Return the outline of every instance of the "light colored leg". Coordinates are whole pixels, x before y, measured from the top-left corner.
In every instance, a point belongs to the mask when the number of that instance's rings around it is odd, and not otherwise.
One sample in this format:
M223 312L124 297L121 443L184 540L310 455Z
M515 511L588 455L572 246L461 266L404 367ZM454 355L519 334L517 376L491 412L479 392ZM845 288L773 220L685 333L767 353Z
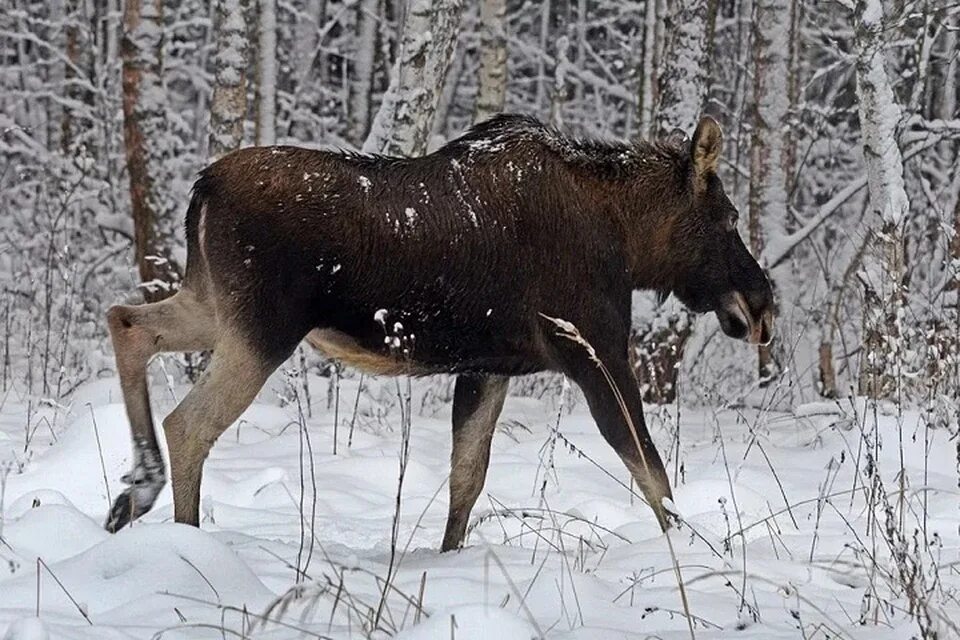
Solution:
M271 373L283 361L283 357L265 358L254 349L248 340L234 333L225 333L216 343L210 365L187 396L163 422L171 468L174 500L174 521L199 526L199 504L202 466L214 442L241 414L251 403Z
M147 364L155 354L165 351L197 351L212 348L216 333L216 319L209 307L198 300L191 291L184 289L170 298L160 302L136 306L114 306L107 313L108 324L115 353L118 373L131 431L134 457L132 470L122 478L130 486L114 502L104 527L112 532L118 530L150 509L165 482L165 471L156 437L150 406L147 377Z
M489 460L492 437L507 394L509 378L498 376L481 376L461 375L456 379L453 407L453 443L451 460L449 513L441 551L447 551L459 548L462 544L471 511L484 485Z

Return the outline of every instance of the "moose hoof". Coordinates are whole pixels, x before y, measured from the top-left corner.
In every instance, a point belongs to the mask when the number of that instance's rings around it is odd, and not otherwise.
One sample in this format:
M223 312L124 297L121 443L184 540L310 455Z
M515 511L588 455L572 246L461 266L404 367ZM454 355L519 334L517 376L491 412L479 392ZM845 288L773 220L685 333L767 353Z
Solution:
M107 531L114 533L150 510L164 483L162 479L151 481L142 479L132 483L114 502L107 520L104 526ZM129 484L128 479L130 474L124 476L123 480Z

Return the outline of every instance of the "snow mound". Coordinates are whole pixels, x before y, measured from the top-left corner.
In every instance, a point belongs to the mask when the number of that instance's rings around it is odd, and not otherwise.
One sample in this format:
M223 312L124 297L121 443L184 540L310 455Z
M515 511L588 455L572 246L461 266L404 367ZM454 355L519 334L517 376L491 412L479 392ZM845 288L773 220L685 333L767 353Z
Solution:
M46 503L27 511L17 519L5 524L3 534L8 545L24 560L32 560L39 556L49 564L70 558L85 551L110 536L99 524L71 506Z
M40 619L33 617L25 617L16 620L11 623L2 637L2 640L49 640L50 635L45 625Z
M454 636L458 640L486 640L493 638L500 640L529 640L540 636L530 623L517 615L497 607L482 605L466 605L443 610L433 614L427 621L403 631L397 636L398 640L446 640Z
M176 623L174 607L182 610L200 601L259 610L265 607L273 596L246 565L227 547L208 534L190 526L175 524L136 525L111 536L75 557L50 565L51 570L90 619L96 624L98 617L109 617L114 624L118 619L136 620L137 611L165 609L171 612L170 624ZM36 604L36 577L31 573L2 582L3 597L0 609L32 610ZM48 574L42 574L40 612L80 615L76 607ZM48 522L47 513L21 524L23 534ZM215 606L209 606L210 616L219 616Z

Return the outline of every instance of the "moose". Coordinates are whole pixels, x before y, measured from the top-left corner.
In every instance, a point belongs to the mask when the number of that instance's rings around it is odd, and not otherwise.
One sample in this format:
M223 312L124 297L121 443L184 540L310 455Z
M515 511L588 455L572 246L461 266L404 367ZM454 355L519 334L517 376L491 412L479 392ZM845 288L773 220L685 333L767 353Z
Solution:
M544 371L560 371L580 387L601 433L622 459L664 529L669 528L671 488L661 459L644 423L640 393L628 357L632 290L673 294L694 313L714 312L727 336L765 345L772 338L772 286L737 234L738 214L716 173L723 140L719 124L703 116L691 139L675 135L657 142L626 143L573 139L526 116L500 115L480 124L434 152L414 159L278 146L248 148L232 152L200 172L186 214L187 261L182 286L172 297L150 304L110 307L107 317L133 442L133 470L122 479L130 486L115 500L105 526L113 532L150 510L166 479L150 408L146 368L156 353L213 350L207 369L162 425L168 448L176 522L198 525L202 466L214 442L251 403L267 379L304 339L325 355L373 375L455 374L449 508L442 551L461 547L471 511L484 485L493 434L512 376ZM573 325L595 353L558 332L553 318Z

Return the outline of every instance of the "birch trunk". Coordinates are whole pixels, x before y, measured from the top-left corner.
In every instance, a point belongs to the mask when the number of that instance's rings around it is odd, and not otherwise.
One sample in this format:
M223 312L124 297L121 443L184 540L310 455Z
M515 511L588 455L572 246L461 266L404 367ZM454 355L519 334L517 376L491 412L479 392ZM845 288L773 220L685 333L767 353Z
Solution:
M784 237L788 207L787 182L788 155L786 136L789 107L789 61L791 21L791 0L757 0L753 25L754 75L753 91L754 97L753 128L751 142L748 225L751 248L755 256L762 256L766 244L778 245ZM774 373L775 365L770 346L759 346L758 351L758 369L761 381L769 380Z
M657 37L657 23L658 17L657 8L658 0L646 0L645 4L644 25L644 33L639 103L639 132L642 137L649 139L654 135L652 124L656 97L658 60L657 51L658 44Z
M903 295L902 283L904 274L904 228L909 205L904 185L902 156L897 143L897 129L901 119L901 112L886 72L883 47L886 39L882 0L858 0L855 9L856 70L858 105L863 150L867 174L873 237L865 257L862 278L865 290L863 315L864 333L864 355L860 373L860 393L874 398L887 397L893 393L900 377Z
M474 122L481 122L504 110L506 93L507 67L506 16L506 0L482 0L480 7L480 58L477 101Z
M364 152L377 152L392 155L413 156L423 154L426 150L438 101L448 72L457 37L463 4L461 0L411 0L405 15L399 52L391 77L390 85L383 99L363 148Z
M357 45L354 66L354 81L351 88L350 129L350 140L358 146L363 143L370 125L370 115L376 47L376 40L379 17L379 0L362 0L358 8L357 25Z
M164 191L171 180L166 170L169 154L165 153L168 136L166 117L165 90L163 86L161 54L163 39L162 0L129 0L123 4L123 37L121 45L124 140L133 220L135 258L146 301L155 301L171 295L179 278L179 269L170 256L174 225L180 221L175 207Z
M664 27L664 33L671 34L662 54L663 63L658 80L658 101L652 123L655 137L663 137L678 127L691 136L698 121L707 95L709 59L716 9L716 0L677 0ZM692 334L693 316L678 304L668 303L659 307L653 321L636 331L631 342L631 354L634 358L636 373L645 401L659 403L672 402L676 399L678 375L687 341Z
M691 136L699 119L707 94L707 81L709 65L710 39L712 33L711 16L715 19L716 11L716 0L676 0L672 13L666 19L665 32L670 35L664 50L662 70L658 80L659 88L655 119L656 136L663 136L678 127Z
M210 155L214 159L240 147L243 140L243 126L246 113L246 76L248 41L244 12L241 0L217 0L217 48L213 96L211 102Z
M276 0L260 0L258 62L256 144L261 145L273 145L276 141L276 90L277 56Z
M957 55L958 47L957 30L960 25L953 25L951 29L947 30L943 37L943 54L945 59L949 61L944 72L943 97L940 117L944 119L952 119L958 116L957 109L957 83L960 72L960 62Z

